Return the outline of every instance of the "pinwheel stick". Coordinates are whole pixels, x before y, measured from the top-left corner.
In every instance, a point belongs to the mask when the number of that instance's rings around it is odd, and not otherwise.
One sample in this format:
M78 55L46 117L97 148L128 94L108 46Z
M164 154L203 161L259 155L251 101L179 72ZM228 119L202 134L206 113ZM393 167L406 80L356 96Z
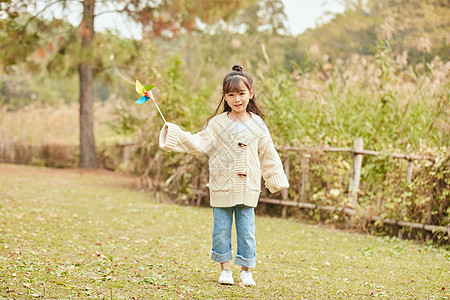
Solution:
M156 107L164 122L164 123L168 123L167 122L160 109L154 97L152 92L150 91L152 90L148 91L144 94L144 95L149 98L152 99L152 100Z
M164 122L164 123L168 123L167 122L160 109L154 98L155 97L151 97L151 98L153 101Z

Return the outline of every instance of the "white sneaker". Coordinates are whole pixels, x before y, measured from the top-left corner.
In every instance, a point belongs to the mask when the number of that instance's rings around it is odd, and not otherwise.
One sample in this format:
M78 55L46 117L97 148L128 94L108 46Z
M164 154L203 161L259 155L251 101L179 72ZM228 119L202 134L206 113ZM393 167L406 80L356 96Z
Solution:
M256 284L252 277L252 273L250 271L246 270L242 271L241 270L240 276L240 280L243 285L248 286L255 286Z
M222 284L226 284L233 285L234 283L233 277L232 275L232 271L228 269L226 269L221 271L220 276L218 282Z

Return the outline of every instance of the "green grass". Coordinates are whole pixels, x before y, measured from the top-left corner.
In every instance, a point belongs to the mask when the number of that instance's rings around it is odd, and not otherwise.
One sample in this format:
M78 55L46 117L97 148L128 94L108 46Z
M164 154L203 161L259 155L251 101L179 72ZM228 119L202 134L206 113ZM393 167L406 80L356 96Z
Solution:
M325 227L305 224L298 220L273 218L258 216L256 220L258 263L253 271L257 287L222 286L217 283L219 267L208 258L211 245L212 213L210 208L183 207L170 204L157 203L151 193L135 189L135 179L101 171L62 170L0 164L0 299L76 298L93 299L136 299L151 298L174 299L224 299L239 298L262 299L356 299L372 298L401 299L448 299L450 286L450 255L446 250L388 237L383 238L332 229ZM239 268L232 266L236 280Z

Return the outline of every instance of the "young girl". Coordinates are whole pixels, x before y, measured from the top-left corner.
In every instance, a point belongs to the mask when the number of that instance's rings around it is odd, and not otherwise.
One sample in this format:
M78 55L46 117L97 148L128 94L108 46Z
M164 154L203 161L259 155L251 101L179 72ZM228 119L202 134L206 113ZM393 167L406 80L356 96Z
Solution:
M219 283L224 284L234 284L229 262L232 258L231 232L234 213L237 238L237 251L235 257L235 264L241 266L240 279L243 285L255 285L250 269L256 265L255 218L254 209L257 205L261 189L261 174L267 187L272 193L289 187L288 179L284 172L282 163L273 143L269 132L262 118L263 114L254 95L253 80L249 74L242 71L242 66L235 65L223 80L222 98L214 114L209 120L203 130L196 134L183 131L176 125L171 123L166 123L161 131L159 139L160 147L165 150L207 155L209 164L209 176L210 204L213 208L214 225L212 232L212 240L211 259L221 264ZM223 102L223 113L217 114Z

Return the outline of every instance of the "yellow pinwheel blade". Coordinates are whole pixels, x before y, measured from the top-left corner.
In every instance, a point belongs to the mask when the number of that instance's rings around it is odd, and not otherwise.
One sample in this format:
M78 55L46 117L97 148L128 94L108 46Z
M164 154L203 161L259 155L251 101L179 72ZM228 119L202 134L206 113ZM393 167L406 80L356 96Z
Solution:
M142 84L137 80L136 79L136 84L135 89L136 87L136 92L142 96L144 95L145 91L145 90Z

